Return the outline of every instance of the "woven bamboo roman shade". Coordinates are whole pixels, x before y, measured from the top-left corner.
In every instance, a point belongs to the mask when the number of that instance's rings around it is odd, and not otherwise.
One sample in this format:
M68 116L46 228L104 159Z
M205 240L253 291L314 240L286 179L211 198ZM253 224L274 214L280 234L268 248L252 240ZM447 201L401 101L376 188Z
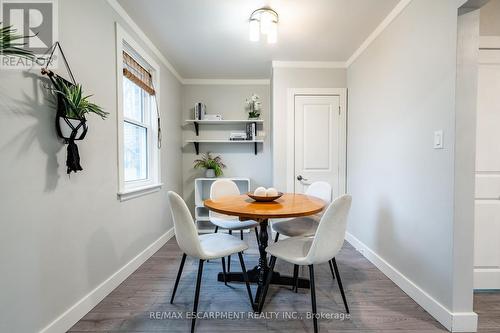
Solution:
M127 53L123 51L123 75L136 84L144 90L151 95L155 95L155 91L153 86L152 77L151 73L146 69L142 66Z

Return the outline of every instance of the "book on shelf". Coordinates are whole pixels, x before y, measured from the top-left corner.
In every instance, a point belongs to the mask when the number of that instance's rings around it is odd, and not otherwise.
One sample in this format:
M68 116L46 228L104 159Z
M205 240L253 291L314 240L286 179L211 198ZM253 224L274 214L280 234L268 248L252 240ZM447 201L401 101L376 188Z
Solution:
M256 124L254 123L247 123L246 126L247 140L255 140L256 136Z
M203 120L205 116L206 112L206 105L200 102L198 103L196 103L194 109L194 119L197 120Z

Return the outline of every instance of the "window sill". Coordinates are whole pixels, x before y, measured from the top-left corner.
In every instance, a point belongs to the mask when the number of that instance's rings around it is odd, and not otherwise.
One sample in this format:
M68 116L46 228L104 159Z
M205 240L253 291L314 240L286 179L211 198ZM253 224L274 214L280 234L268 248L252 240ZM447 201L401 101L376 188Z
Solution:
M118 199L121 201L125 201L139 197L145 195L156 192L160 190L163 184L164 183L161 183L157 184L151 185L129 189L119 192L118 193Z

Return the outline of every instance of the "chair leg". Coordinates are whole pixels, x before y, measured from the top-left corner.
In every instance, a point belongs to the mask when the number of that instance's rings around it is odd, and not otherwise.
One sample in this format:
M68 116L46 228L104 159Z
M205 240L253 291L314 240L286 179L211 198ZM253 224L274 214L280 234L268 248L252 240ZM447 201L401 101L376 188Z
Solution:
M240 239L243 240L243 230L240 230Z
M276 234L274 242L277 242L279 239L279 234L277 231Z
M227 286L226 269L225 261L225 257L222 257L221 259L222 263L223 273L224 284Z
M214 233L217 233L218 231L218 226L216 226L215 229Z
M198 305L201 282L204 260L200 259L199 262L197 279L196 286L194 302L193 307L193 317L191 327L191 333L195 332L194 331L196 321L196 317Z
M173 303L176 292L180 278L182 273L186 258L186 254L184 253L182 257L181 262L179 268L174 286L170 302L171 305Z
M228 274L230 272L231 256L229 255L228 257L227 270ZM232 235L232 231L230 228L228 231L230 235Z
M296 294L298 291L298 279L299 267L298 265L294 265L294 270L293 277L294 285L293 285L292 289L293 291L294 289Z
M331 260L328 262L332 276L332 279L335 280L335 274L333 268L332 262Z
M335 257L331 261L333 265L335 272L335 273L341 294L345 307L347 313L350 313L349 310L345 294L338 269L338 268Z
M258 227L254 228L257 241L257 242L258 247L260 243L259 236L257 228Z
M238 254L241 267L242 271L246 286L247 291L250 301L252 309L253 311L254 305L252 294L250 287L248 275L246 269L243 258L242 253L243 252L239 252Z
M269 269L267 275L267 280L260 297L258 308L258 313L262 312L262 311L269 286L271 282L274 268L276 261L276 257L272 256L270 258Z
M318 325L316 315L317 311L316 302L315 285L314 276L314 265L309 265L310 279L311 300L312 304L312 310L313 318L314 332L317 333L318 331Z

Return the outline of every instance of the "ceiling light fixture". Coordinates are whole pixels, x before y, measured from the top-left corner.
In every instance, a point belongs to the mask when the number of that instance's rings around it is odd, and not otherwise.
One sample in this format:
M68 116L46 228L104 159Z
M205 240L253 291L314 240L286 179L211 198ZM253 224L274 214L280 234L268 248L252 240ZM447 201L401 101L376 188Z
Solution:
M262 7L256 10L250 15L249 22L249 40L255 42L259 41L261 33L267 36L267 41L269 44L273 44L277 42L277 26L279 19L277 12L269 8Z

